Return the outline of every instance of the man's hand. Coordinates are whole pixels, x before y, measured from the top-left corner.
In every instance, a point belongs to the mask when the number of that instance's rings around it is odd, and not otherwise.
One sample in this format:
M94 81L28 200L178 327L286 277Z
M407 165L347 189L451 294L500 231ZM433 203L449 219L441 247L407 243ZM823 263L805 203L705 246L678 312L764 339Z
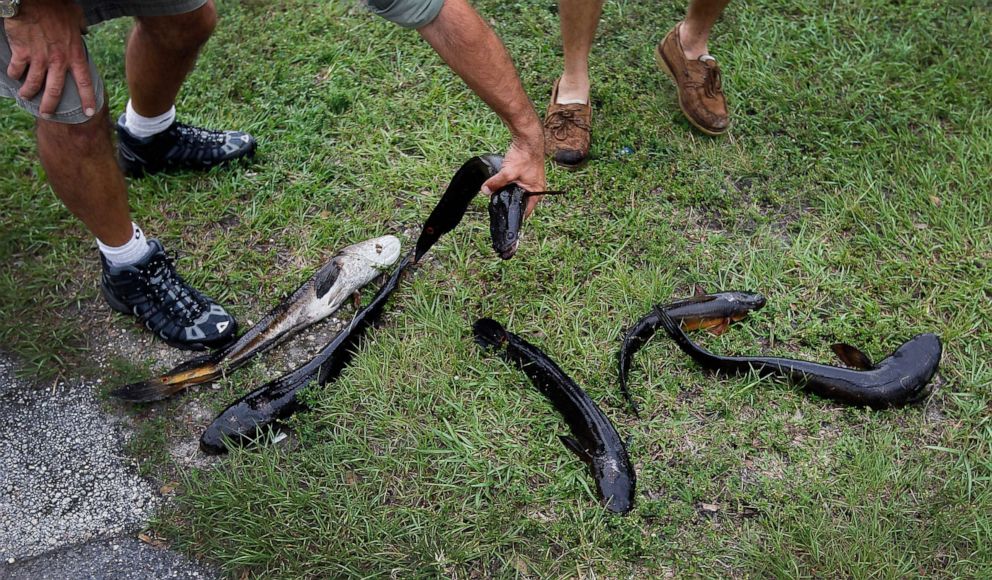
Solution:
M536 144L533 139L520 138L514 139L504 158L501 170L482 185L482 192L489 195L497 191L510 183L515 182L524 189L531 192L546 191L543 140L543 134L539 134ZM527 199L527 205L524 216L528 218L543 196L532 196Z
M21 4L20 13L16 18L4 19L5 30L11 48L12 56L6 74L13 79L21 79L27 73L19 94L22 99L33 99L45 87L39 109L42 118L50 118L56 111L63 93L67 72L71 71L77 85L85 115L91 118L96 112L96 97L82 37L84 23L81 7L71 0L27 0Z

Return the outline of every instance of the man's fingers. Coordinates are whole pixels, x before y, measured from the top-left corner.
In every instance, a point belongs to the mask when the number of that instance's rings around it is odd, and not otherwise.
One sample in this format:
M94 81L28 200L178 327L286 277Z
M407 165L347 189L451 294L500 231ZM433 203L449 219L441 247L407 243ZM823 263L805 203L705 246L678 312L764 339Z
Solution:
M54 63L49 67L43 95L39 108L39 113L44 117L49 117L54 115L61 100L67 72L64 65Z
M36 62L32 62L27 74L25 81L18 93L21 98L28 99L35 97L41 89L44 83L47 66L41 63Z
M81 61L74 59L71 65L71 71L79 91L82 106L84 113L87 117L91 117L95 115L96 111L96 95L88 63L84 56Z
M481 189L484 194L489 195L501 189L511 182L512 180L507 174L505 168L489 179L483 184Z
M27 69L29 61L23 58L19 58L17 55L13 55L7 69L6 73L9 78L16 80L22 77Z
M524 217L527 218L532 214L538 203L542 200L544 196L530 196L527 201Z

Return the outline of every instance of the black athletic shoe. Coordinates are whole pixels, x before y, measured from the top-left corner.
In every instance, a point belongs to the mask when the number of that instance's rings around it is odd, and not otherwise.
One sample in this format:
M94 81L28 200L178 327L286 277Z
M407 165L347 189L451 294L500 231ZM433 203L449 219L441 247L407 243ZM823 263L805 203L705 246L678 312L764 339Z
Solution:
M252 158L257 146L255 139L246 133L234 131L217 131L200 128L175 122L165 131L147 138L135 138L125 128L125 115L121 115L117 123L119 163L125 174L132 177L172 170L204 170L242 158Z
M179 275L158 240L151 239L152 251L139 263L130 266L112 267L101 254L103 268L101 284L102 293L109 304L115 311L136 316L146 327L171 346L186 350L200 350L223 347L235 338L238 323L223 308L185 283Z

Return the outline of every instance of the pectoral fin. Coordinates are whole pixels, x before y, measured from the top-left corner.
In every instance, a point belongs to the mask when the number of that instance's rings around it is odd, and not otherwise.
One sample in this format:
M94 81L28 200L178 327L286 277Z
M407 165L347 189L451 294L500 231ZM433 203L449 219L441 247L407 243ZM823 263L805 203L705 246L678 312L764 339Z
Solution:
M846 365L850 367L865 370L871 370L874 366L870 357L855 347L844 343L837 343L832 345L832 349L841 361Z
M712 334L718 336L722 334L727 331L732 321L729 317L726 317L721 320L715 325L708 328L708 331Z
M563 435L559 435L559 438L566 448L567 448L577 455L580 459L586 462L592 461L589 454L581 445L577 440L572 437Z
M336 282L340 272L340 268L337 259L335 258L314 275L314 294L318 299L322 299Z

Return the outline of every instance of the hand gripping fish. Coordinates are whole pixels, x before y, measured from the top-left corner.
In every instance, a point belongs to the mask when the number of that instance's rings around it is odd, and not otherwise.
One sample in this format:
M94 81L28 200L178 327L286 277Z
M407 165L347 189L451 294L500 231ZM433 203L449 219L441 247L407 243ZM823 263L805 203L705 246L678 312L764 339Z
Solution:
M482 184L500 170L503 160L500 155L488 154L469 159L457 171L440 200L426 220L416 245L415 261L419 261L428 250L445 234L451 231L460 223L470 203L479 194ZM535 195L555 195L563 192L529 192L512 183L491 195L489 207L491 240L495 251L504 259L510 259L517 250L526 200Z
M761 294L735 291L706 294L698 286L694 297L677 301L660 307L686 330L705 329L714 334L722 334L732 323L744 319L749 312L759 310L766 304L766 299ZM661 324L655 308L636 322L625 335L619 355L619 376L622 395L629 404L635 416L639 416L639 408L628 390L628 377L633 356L654 334Z
M208 427L201 437L200 446L205 453L218 454L226 452L225 440L233 445L243 445L254 440L262 429L288 417L304 406L296 396L300 391L315 381L318 385L324 385L336 379L351 360L358 345L366 330L380 318L386 303L399 284L401 276L412 263L412 257L410 253L403 259L367 306L358 311L348 326L342 330L312 359L304 365L261 387L244 396L226 408Z
M547 397L569 426L573 437L559 436L563 444L587 463L596 482L599 495L611 512L625 514L633 508L636 483L636 476L625 445L615 427L592 399L543 352L520 337L507 331L498 322L484 317L473 325L475 340L482 347L498 351L502 357L513 363L529 377L536 388Z
M186 361L161 376L124 386L112 392L112 396L131 402L148 402L163 399L179 392L192 385L210 382L246 364L256 355L268 350L295 332L323 319L338 310L347 299L399 259L400 242L395 236L387 235L348 246L331 259L289 297L271 311L233 344L223 350Z
M832 347L844 363L862 371L786 358L768 357L733 357L716 355L694 344L671 317L659 308L657 312L662 327L684 352L705 368L727 374L745 374L754 370L760 375L780 377L819 396L846 404L880 409L904 405L918 401L928 394L927 386L938 369L942 351L940 339L934 334L929 333L917 335L900 346L895 352L873 366L868 356L850 345L838 344Z

